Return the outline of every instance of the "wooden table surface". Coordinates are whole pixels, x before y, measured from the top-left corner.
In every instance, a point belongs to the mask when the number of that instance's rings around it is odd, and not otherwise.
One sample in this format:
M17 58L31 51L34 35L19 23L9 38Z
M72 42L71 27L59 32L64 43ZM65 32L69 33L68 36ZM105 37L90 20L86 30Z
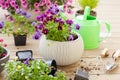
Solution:
M110 35L105 41L101 42L98 48L93 50L85 50L83 54L82 58L79 59L81 60L71 65L65 66L59 66L59 69L65 71L67 75L68 79L69 80L69 78L73 78L75 74L75 71L78 69L84 68L85 69L87 68L88 73L89 71L89 80L120 80L120 57L116 62L118 63L118 67L114 70L110 72L106 72L104 68L104 64L109 60L111 60L111 57L112 53L118 49L120 49L120 7L120 0L100 0L100 2L98 6L95 10L97 11L97 18L101 20L106 20L110 22L111 26L111 33ZM9 37L5 35L1 34L0 33L0 37L4 38L5 42L7 42L8 46L7 48L10 52L10 59L14 59L15 57L15 52L19 50L23 50L28 49L33 50L34 54L34 58L41 58L40 54L39 56L38 44L39 46L39 41L36 41L29 38L27 41L27 45L25 46L14 46L13 37L11 36ZM99 62L98 66L96 68L97 59L96 57L100 55L101 51L105 48L107 48L109 49L108 53L111 54L106 58L102 58L103 61ZM106 32L105 25L101 25L102 28L101 29L102 33ZM0 80L4 80L6 79L3 79L4 75L4 70L0 75Z

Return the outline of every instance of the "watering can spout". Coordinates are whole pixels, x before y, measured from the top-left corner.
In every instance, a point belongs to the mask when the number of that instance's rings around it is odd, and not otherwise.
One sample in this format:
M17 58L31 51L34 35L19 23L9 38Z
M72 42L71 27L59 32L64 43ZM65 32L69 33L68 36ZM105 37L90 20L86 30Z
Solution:
M89 6L86 6L84 12L83 20L87 20L96 19L96 17L90 15L90 12L91 10Z

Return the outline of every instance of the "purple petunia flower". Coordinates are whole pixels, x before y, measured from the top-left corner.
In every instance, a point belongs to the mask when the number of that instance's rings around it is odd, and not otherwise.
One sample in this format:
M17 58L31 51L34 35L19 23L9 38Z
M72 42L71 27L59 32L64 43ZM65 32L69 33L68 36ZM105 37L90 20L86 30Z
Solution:
M25 60L24 63L25 64L28 66L29 64L29 58Z
M40 31L44 26L44 24L42 22L39 26Z
M39 29L39 26L37 25L36 24L35 29Z
M68 28L69 33L70 32L71 32L72 29L70 25Z
M80 25L76 24L75 27L76 30L80 30Z
M58 26L58 30L62 30L62 26Z
M35 26L36 22L32 22L32 24L30 25Z
M63 26L64 25L64 21L59 21L59 25Z
M46 12L46 14L50 14L51 13L51 9L48 9Z
M33 37L33 39L38 40L41 36L42 35L38 32L37 31Z
M66 23L70 25L74 24L73 23L73 21L71 20L66 20Z
M54 17L54 22L59 22L59 19L55 18Z
M49 19L51 22L53 20L53 16L50 16Z
M18 9L16 9L15 13L18 14L20 13L20 10Z
M44 13L43 15L37 16L36 19L38 21L43 21L45 16Z
M30 18L32 16L30 14L26 14L26 18Z
M50 8L50 12L53 16L54 15L58 13L59 13L60 9L59 11L59 7L57 7L57 6L53 4Z
M1 30L4 26L4 22L2 20L0 23L0 28Z
M69 35L68 40L71 41L74 39L73 35Z
M16 14L21 14L22 13L22 9L16 9L16 13L15 11Z
M42 33L47 34L48 33L48 29L44 29L43 28Z
M36 18L37 21L40 21L40 18L42 17L38 16Z
M12 16L10 16L9 19L11 21L13 21L14 20Z
M28 12L23 11L22 10L20 14L23 15L25 15L26 17L27 13Z

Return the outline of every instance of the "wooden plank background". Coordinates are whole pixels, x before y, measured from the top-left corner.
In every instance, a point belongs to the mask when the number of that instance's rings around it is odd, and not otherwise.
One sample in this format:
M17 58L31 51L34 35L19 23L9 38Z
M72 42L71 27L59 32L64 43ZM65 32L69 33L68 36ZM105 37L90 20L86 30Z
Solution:
M92 50L85 50L81 59L77 62L71 65L65 66L59 66L59 69L66 72L68 79L71 78L73 79L75 74L76 69L82 69L82 67L90 69L88 70L89 74L89 80L120 80L120 58L116 61L118 65L118 68L110 72L106 72L104 68L104 64L109 60L111 60L111 57L112 53L118 49L120 49L120 19L119 21L120 17L120 0L100 0L100 2L98 6L95 10L97 11L97 18L100 20L106 20L110 22L111 26L111 34L106 40L101 43L100 42L99 48ZM39 41L32 40L30 37L27 41L27 45L25 46L14 46L13 37L11 36L9 37L5 35L1 34L0 33L0 37L4 38L6 40L4 41L8 43L8 49L10 52L10 59L14 59L16 50L17 51L20 50L30 49L33 50L34 54L34 58L43 58L39 55L38 44L39 46ZM109 54L110 54L107 58L103 58L103 61L100 62L97 68L96 65L97 61L96 57L100 55L101 52L104 48L108 48L109 50ZM102 23L101 28L101 32L105 33L106 29ZM4 77L4 70L0 75L0 80L5 80ZM76 3L74 3L75 7L79 8L78 4ZM74 18L74 15L68 15L68 17L73 18ZM2 19L2 16L0 16L0 19ZM2 13L1 13L2 15L4 14Z

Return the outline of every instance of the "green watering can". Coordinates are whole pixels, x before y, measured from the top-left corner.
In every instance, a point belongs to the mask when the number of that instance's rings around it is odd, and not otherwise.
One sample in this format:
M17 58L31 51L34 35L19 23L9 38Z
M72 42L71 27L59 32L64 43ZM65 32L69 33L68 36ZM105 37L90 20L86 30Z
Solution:
M108 30L108 35L106 35L103 39L100 39L100 26L101 22L100 21L96 19L96 17L90 15L90 7L87 6L85 9L83 17L79 16L74 19L75 22L79 24L80 24L81 27L79 31L78 31L74 29L75 32L77 32L82 36L84 44L84 49L93 49L98 48L100 42L107 38L107 36L109 35L110 31L110 25L107 21L103 21L103 23L105 23L107 30Z

